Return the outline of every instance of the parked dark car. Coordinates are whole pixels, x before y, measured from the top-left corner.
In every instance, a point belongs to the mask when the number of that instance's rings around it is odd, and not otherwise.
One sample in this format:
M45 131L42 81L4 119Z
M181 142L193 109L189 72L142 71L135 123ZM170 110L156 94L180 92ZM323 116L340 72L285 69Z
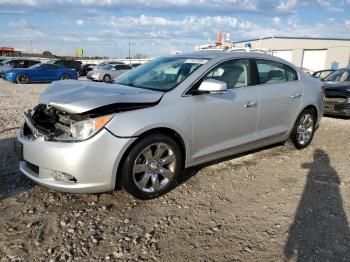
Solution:
M336 71L327 77L324 84L325 88L325 114L330 115L334 115L350 117L350 68L346 69L341 69Z
M81 76L82 70L82 63L81 61L71 60L52 60L47 63L52 64L53 64L65 67L71 69L75 69Z
M336 70L330 69L325 69L327 70L322 70L314 72L312 75L312 77L320 79L322 81L335 71Z
M88 72L92 71L93 69L96 65L97 64L88 63L90 64L83 64L81 67L81 71L80 76L86 76Z

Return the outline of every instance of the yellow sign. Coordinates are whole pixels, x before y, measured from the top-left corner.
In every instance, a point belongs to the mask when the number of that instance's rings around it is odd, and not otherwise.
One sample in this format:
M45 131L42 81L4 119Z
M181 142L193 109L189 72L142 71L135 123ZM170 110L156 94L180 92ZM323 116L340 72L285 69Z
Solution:
M78 56L83 56L84 51L82 50L84 49L77 49L76 51L75 49L75 54Z

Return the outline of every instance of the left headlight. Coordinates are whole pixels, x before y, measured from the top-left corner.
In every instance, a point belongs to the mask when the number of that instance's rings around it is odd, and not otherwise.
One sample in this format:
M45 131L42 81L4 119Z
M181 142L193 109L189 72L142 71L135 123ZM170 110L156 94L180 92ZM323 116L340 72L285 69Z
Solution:
M106 115L108 116L97 117L99 118L94 118L77 122L73 123L70 127L73 140L84 140L89 138L95 134L103 128L113 116L114 115Z

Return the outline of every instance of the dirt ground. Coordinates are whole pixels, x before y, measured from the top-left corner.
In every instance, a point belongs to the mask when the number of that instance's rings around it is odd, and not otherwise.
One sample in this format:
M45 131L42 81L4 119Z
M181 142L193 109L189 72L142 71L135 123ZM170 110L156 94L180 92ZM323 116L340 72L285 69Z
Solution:
M48 84L17 85L6 83L0 78L0 261L217 261L350 261L350 234L348 218L350 214L350 119L324 118L311 146L299 152L279 145L184 171L178 187L159 199L148 201L135 200L123 191L93 195L61 193L35 184L20 174L13 150L13 138L21 123L23 110L36 104L40 94Z

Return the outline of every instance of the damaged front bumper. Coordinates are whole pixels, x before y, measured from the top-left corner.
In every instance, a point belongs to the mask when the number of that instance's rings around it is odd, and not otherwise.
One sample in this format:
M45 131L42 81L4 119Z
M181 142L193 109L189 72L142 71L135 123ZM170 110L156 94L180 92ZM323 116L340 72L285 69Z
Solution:
M39 130L31 120L29 115L25 113L25 122L16 139L15 148L20 159L20 171L33 180L42 185L62 191L76 193L96 193L114 190L116 182L117 168L124 153L129 146L136 138L120 138L113 135L105 128L91 138L84 141L76 142L68 142L52 141L44 134ZM24 133L24 129L30 129L31 136Z

